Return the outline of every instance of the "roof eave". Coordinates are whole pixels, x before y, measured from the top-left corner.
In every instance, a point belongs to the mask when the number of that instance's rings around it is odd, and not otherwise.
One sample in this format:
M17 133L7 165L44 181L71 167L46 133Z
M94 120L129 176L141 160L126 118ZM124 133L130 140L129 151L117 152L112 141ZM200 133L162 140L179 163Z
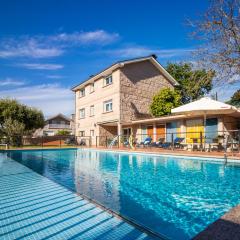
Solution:
M155 66L156 64L157 66L163 74L174 86L178 86L180 85L177 81L177 80L172 77L168 72L156 59L152 57L151 60L154 64L155 62Z
M150 55L150 56L134 59L122 61L116 63L102 71L94 76L79 84L70 89L74 92L87 85L93 81L105 75L108 75L113 71L118 68L122 67L127 64L135 63L148 60L152 62L159 70L174 86L178 86L179 84L167 71L156 59L153 55Z
M76 91L85 86L98 79L102 77L111 74L108 72L111 72L120 67L124 65L125 64L117 63L99 73L90 78L82 83L79 84L73 87L71 90L75 92Z

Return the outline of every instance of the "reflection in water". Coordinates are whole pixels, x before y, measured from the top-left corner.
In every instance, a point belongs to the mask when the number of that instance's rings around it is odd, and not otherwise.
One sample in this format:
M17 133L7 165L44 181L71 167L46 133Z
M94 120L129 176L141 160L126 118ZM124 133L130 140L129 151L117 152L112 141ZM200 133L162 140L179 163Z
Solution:
M118 172L119 166L120 161L112 156L105 155L95 151L91 152L83 151L78 151L75 162L75 178L76 192L83 193L89 197L96 200L107 207L110 203L113 206L115 211L119 212L119 188L118 190L119 182L119 176Z
M212 163L190 159L152 156L148 155L132 154L85 150L54 150L32 151L13 151L8 153L9 156L29 167L41 174L61 184L74 191L84 194L107 207L119 213L132 219L137 222L171 238L176 239L188 239L192 237L240 201L240 168L233 165L225 167L220 163Z

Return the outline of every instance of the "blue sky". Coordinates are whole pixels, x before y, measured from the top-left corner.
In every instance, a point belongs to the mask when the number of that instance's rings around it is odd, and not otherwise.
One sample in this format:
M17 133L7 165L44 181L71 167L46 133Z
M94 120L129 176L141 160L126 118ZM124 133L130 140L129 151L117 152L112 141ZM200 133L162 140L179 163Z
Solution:
M18 1L0 1L0 97L13 97L26 104L40 108L48 116L61 112L68 115L74 111L74 94L70 91L71 87L85 80L88 76L93 74L113 63L114 61L148 55L153 53L157 54L159 62L164 65L168 62L193 61L192 52L197 48L199 43L189 38L189 34L191 30L186 24L186 19L197 19L202 12L207 8L208 1L198 0L169 1L145 0L123 0L119 2L111 0L92 1L54 0L26 0ZM216 88L221 100L227 100L237 86L232 84L231 86L220 86Z

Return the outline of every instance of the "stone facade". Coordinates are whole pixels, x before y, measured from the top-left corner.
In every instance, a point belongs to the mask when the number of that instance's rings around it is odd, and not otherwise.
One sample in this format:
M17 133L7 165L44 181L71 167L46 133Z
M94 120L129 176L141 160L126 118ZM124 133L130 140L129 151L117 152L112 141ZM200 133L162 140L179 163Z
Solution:
M134 132L138 131L132 125L132 120L146 118L150 116L149 107L152 101L152 97L160 90L165 87L173 88L177 83L158 63L153 56L134 60L124 61L111 66L73 89L75 93L76 135L79 136L81 134L100 140L99 136L104 137L100 139L112 138L112 137L123 134L124 130L129 127ZM112 103L110 111L106 111L104 103L109 101ZM90 116L90 107L94 107L94 114ZM111 76L111 83L106 84L106 79ZM80 118L80 110L86 112ZM80 90L85 92L84 96L80 95ZM94 83L94 90L91 88Z
M117 126L111 126L103 125L99 125L99 134L98 145L101 146L106 146L107 142L105 141L109 141L106 139L113 139L118 133L118 131Z
M121 123L129 123L133 120L142 118L146 118L150 117L149 107L152 101L153 96L161 89L167 87L174 88L172 84L160 72L149 60L141 62L130 64L123 67L120 71L120 119Z
M99 129L99 135L101 136L112 137L117 135L117 127L115 126L103 126L105 125L101 126L100 124Z

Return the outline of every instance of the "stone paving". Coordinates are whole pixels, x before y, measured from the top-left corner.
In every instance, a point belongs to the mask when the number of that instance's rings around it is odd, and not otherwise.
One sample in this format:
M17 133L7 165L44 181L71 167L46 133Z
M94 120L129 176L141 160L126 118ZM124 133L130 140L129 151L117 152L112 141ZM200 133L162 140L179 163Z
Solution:
M210 225L203 231L196 236L195 235L194 240L239 240L240 238L240 205L237 206L233 208L219 219Z

